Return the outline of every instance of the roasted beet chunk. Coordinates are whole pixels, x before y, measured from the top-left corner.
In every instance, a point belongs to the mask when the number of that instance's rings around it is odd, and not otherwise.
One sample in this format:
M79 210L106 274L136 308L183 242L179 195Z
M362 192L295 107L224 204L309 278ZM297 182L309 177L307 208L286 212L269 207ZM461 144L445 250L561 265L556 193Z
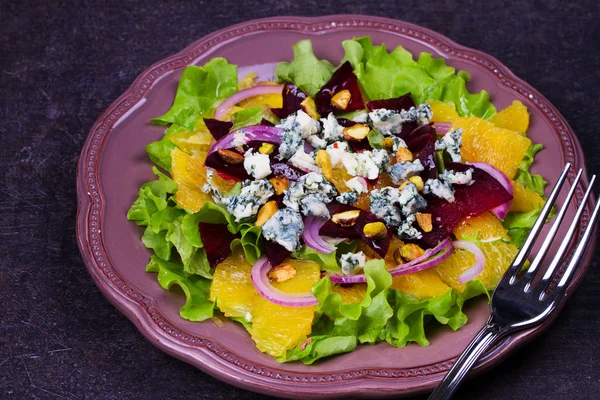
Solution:
M427 196L426 199L428 204L426 208L423 212L432 214L432 222L433 228L431 232L422 232L423 236L418 242L426 248L435 247L438 243L448 237L452 231L453 227L458 223L462 216L461 212L451 204L445 200L432 196Z
M347 61L335 71L331 78L320 90L315 97L315 101L318 113L325 118L331 111L335 114L365 109L357 78L353 71L352 65Z
M385 109L398 111L411 109L410 108L416 106L412 98L410 93L399 97L380 100L376 100L368 102L367 105L368 109L371 111L375 109Z
M406 144L411 151L411 152L416 153L420 152L429 142L435 143L436 139L436 135L435 130L432 123L428 124L422 125L413 130L404 138Z
M225 259L231 253L230 244L233 240L241 236L238 234L232 234L228 229L226 224L216 224L202 223L199 223L199 229L204 249L206 253L210 266L213 267Z
M226 174L232 177L242 180L251 179L251 176L247 172L242 164L232 164L225 162L221 156L215 151L207 156L205 162L205 166L212 168L218 171Z
M282 93L283 102L282 103L282 108L275 112L275 109L272 109L275 115L282 119L299 110L302 109L301 103L309 96L303 91L295 85L291 83L285 83Z
M419 174L425 182L428 179L435 179L437 174L437 168L435 162L435 146L433 141L427 141L423 148L418 152L417 159L419 159L424 167L424 171Z
M204 119L204 123L215 140L219 140L228 134L233 125L230 121L222 121L215 119Z
M474 216L480 214L512 199L512 197L500 183L485 171L468 164L452 163L446 163L445 168L449 170L463 172L471 168L474 170L472 177L475 182L469 186L465 185L453 185L455 192L455 207L465 216Z
M265 241L265 252L268 260L273 267L279 265L286 258L292 253L279 244L271 241Z

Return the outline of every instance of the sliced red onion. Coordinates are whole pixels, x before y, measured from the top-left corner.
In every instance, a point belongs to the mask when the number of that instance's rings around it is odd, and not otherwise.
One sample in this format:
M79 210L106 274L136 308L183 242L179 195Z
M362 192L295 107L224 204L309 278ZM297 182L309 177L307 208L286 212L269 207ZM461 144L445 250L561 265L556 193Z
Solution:
M271 94L281 94L284 86L276 85L258 85L251 88L245 89L235 93L223 101L218 107L215 112L214 119L222 119L226 115L230 108L244 100L255 96Z
M304 219L304 230L302 234L302 237L306 245L314 250L318 251L322 253L328 254L336 250L335 246L327 242L324 238L319 235L319 231L321 227L328 221L324 218L316 218L311 216Z
M441 135L445 135L451 128L452 127L452 123L442 122L435 122L433 125L436 131L436 134Z
M255 125L242 128L231 132L212 145L208 153L211 154L219 149L226 149L238 146L237 139L243 138L243 144L253 141L259 141L277 144L281 144L281 135L284 131L280 128L260 125Z
M438 244L436 247L426 250L423 256L404 264L401 264L387 271L393 276L399 276L414 273L438 265L452 254L453 250L451 239L447 238ZM350 283L357 283L366 282L366 277L364 274L350 275L343 275L333 274L329 276L332 282L345 284Z
M500 183L506 190L512 197L514 193L511 181L504 173L489 164L480 162L470 163L470 164L482 170L490 175ZM491 209L492 212L498 219L503 220L506 216L510 209L512 203L512 199L508 201Z
M462 284L472 280L481 274L485 268L485 264L486 260L484 255L480 248L476 244L472 242L466 241L454 241L452 244L455 249L460 249L468 251L472 253L475 257L475 264L467 270L458 276L458 282Z
M275 304L293 307L301 307L317 305L318 301L313 294L309 292L305 293L286 293L272 286L267 275L267 274L272 267L266 256L261 256L253 266L251 272L251 279L254 287L263 298Z

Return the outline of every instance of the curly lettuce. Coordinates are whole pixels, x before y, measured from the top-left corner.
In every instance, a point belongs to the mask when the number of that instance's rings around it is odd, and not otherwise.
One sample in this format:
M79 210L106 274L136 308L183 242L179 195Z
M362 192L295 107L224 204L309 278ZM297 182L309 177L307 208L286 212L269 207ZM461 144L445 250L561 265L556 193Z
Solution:
M315 323L310 337L306 340L287 352L285 356L278 359L279 363L299 360L306 364L311 364L319 359L333 355L351 351L359 344L373 344L384 340L396 347L403 347L412 342L425 346L429 345L426 335L425 326L429 316L454 330L466 325L467 317L462 310L465 301L482 294L490 295L484 285L478 280L467 283L463 292L452 289L445 294L437 297L420 300L413 296L390 288L393 279L385 267L383 260L371 260L366 263L364 269L367 280L367 288L365 296L362 301L352 304L343 304L341 296L333 291L333 285L328 278L321 279L312 289L319 302L317 307Z

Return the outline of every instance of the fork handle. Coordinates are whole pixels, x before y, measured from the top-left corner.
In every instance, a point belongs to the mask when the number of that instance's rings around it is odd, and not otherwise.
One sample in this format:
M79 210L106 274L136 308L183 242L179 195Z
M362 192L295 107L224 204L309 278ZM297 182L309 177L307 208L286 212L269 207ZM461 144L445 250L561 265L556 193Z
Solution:
M450 399L464 378L471 368L483 353L498 339L503 336L501 329L494 323L489 321L477 334L460 356L439 385L430 396L427 400L443 400Z

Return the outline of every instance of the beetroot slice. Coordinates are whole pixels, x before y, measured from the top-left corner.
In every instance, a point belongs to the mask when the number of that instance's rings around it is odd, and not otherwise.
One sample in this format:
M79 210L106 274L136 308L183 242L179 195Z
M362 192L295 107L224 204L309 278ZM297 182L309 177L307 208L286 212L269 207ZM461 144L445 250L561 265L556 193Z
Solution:
M368 238L363 234L363 229L366 224L379 221L377 217L372 213L364 210L360 210L360 215L355 225L351 227L342 227L329 220L321 227L319 234L324 236L352 238L360 238L379 255L383 258L386 254L392 237L392 229L388 228L386 237L382 239L374 239ZM335 202L327 206L331 215L341 212L358 209L352 206L342 204Z
M279 265L286 258L292 253L286 249L278 243L270 241L265 241L265 251L267 258L273 267Z
M364 109L365 107L359 87L357 78L353 71L353 67L348 60L334 72L331 78L319 91L315 97L315 101L318 113L322 116L326 117L331 112L336 114ZM349 90L351 97L345 109L339 108L331 104L331 97L343 90Z
M428 124L422 125L415 129L407 136L403 139L411 152L416 153L420 152L429 142L435 143L436 139L436 135L435 130L432 123Z
M300 177L306 174L306 173L294 167L284 163L271 163L271 169L274 176L283 176L287 178L292 181L296 181L300 179Z
M212 224L200 222L199 227L200 235L202 239L203 247L206 253L209 263L212 268L229 256L231 252L230 243L235 239L241 236L238 234L232 234L228 229L226 224Z
M233 125L230 121L222 121L215 119L204 119L204 123L215 140L219 140L228 134Z
M272 127L276 126L270 121L264 118L262 118L260 124L261 125Z
M390 110L394 110L398 111L411 109L410 108L416 106L412 98L410 92L408 94L395 98L371 101L367 103L367 108L371 111L375 109L380 109L382 108Z
M240 180L251 179L251 177L246 171L243 164L234 164L226 163L219 155L216 151L207 156L205 162L205 166L212 168L218 171Z
M473 177L474 182L471 186L463 185L453 185L455 192L455 207L465 216L474 216L482 213L506 202L512 199L512 195L506 191L502 184L486 172L471 165L456 163L446 163L445 168L450 170L463 172L471 168L474 170Z
M307 94L295 85L291 83L285 83L284 87L282 91L282 108L277 113L273 108L272 110L278 117L282 119L287 117L291 114L301 109L301 104L308 96Z
M426 248L431 248L436 246L441 241L448 237L452 231L453 227L459 222L462 217L462 213L451 204L445 200L432 196L426 196L426 200L428 204L424 212L432 214L432 222L433 228L431 232L422 232L423 236L419 241L420 245Z
M433 141L428 141L424 146L418 153L417 159L419 159L424 167L424 171L420 173L420 175L424 181L431 179L435 179L437 174L437 169L435 161L435 146Z
M357 124L358 123L354 121L349 119L343 118L338 118L337 120L339 125L343 126L344 127L349 127L353 126Z

